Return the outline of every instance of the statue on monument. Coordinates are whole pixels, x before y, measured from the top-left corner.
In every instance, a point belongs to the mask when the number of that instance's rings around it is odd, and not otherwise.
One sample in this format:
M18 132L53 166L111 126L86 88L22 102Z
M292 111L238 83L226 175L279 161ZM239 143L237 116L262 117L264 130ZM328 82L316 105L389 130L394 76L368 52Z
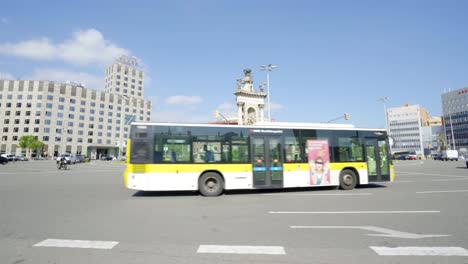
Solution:
M252 70L247 68L243 70L244 74L245 75L243 79L242 78L243 89L250 92L254 92L253 87L253 79L251 74Z

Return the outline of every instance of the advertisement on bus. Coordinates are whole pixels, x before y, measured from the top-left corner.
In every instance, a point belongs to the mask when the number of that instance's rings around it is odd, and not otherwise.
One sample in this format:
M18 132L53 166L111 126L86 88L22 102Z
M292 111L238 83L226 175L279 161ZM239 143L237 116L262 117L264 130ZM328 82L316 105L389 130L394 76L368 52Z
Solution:
M309 166L310 176L310 185L330 185L330 167L329 144L328 140L307 140L307 154Z

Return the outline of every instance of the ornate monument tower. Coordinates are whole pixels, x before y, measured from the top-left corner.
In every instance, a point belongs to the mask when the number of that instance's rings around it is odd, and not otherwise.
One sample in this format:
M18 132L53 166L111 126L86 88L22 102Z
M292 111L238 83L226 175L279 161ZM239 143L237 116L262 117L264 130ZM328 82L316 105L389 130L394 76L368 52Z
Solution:
M238 124L241 125L245 124L248 125L252 125L258 122L264 122L264 111L265 99L267 95L263 90L262 84L260 85L259 92L255 92L253 84L253 79L251 73L251 69L244 69L244 78L237 80L237 88L234 93L236 100L238 108Z

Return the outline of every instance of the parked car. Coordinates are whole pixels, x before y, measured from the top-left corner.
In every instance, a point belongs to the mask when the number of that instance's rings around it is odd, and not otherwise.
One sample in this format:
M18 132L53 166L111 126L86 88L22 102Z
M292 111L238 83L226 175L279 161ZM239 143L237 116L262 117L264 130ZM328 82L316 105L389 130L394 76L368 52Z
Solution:
M75 164L77 161L76 156L75 154L65 153L67 154L62 154L56 159L58 160L62 157L64 157L68 165L69 164Z
M114 159L114 157L110 155L102 155L101 158L101 160L109 161Z
M7 154L9 155L6 155L6 157L8 160L9 161L17 161L18 160L16 156L11 154Z
M76 162L79 163L84 163L85 161L86 156L84 155L79 155L81 154L77 155L76 156Z
M8 163L8 159L6 157L0 156L0 164L4 165Z
M23 154L18 154L20 155L16 156L17 160L22 161L28 161L29 159Z
M449 161L458 161L458 151L456 150L445 150L447 151L443 151L442 156L442 160Z

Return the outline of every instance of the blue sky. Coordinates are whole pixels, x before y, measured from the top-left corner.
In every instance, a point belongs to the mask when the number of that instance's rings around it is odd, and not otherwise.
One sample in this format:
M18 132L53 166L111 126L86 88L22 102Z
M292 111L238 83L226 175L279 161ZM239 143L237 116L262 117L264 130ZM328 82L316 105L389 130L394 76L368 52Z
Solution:
M271 63L278 66L271 75L272 117L279 121L300 122L323 122L348 112L350 121L340 120L361 127L384 127L383 105L376 100L380 97L389 96L388 107L400 106L406 103L419 104L435 116L442 114L440 94L449 89L456 89L468 86L468 1L209 1L202 1L6 1L0 10L0 76L4 78L27 79L74 80L86 83L90 89L103 89L104 69L116 54L125 53L137 57L147 74L145 95L153 101L155 121L200 122L214 121L213 112L217 109L229 116L235 109L234 90L244 68L252 68L256 87L266 80L265 72L259 71L259 65Z

